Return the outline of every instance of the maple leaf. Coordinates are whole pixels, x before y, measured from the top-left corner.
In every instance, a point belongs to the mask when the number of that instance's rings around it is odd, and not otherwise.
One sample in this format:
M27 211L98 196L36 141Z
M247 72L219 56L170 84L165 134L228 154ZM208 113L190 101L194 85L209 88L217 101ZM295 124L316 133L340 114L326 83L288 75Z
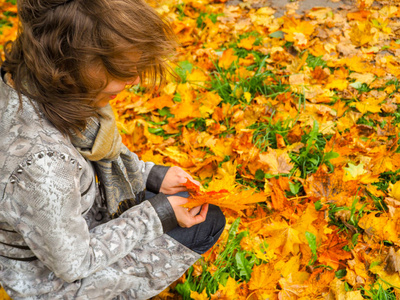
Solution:
M390 246L389 251L384 261L385 265L386 264L384 269L388 274L392 274L396 272L400 272L400 250L396 251L395 251L393 247L391 247Z
M171 107L175 104L174 103L171 96L167 95L164 95L162 96L150 99L151 100L147 101L145 105L150 109L161 109L165 107Z
M332 234L327 235L327 242L322 245L318 248L318 261L323 264L332 267L335 271L339 268L341 260L345 261L346 260L352 258L352 254L342 249L348 244L347 240L340 239L336 232Z
M357 73L354 73L350 74L349 78L354 79L355 79L357 83L365 83L368 85L370 85L375 79L376 78L375 74L369 73L361 73L363 74ZM353 85L356 83L352 83Z
M239 48L243 48L249 50L251 50L252 49L254 44L256 40L256 37L254 36L250 36L247 38L245 38L240 41L237 45Z
M397 244L399 243L398 236L398 232L396 224L396 219L391 219L386 215L382 215L378 212L373 212L375 213L366 214L359 220L358 225L365 230L366 234L372 238L372 240L380 241L385 240L391 241Z
M231 277L229 277L227 281L225 286L221 284L219 284L219 291L218 289L219 294L217 299L235 300L236 299L238 298L238 294L236 290L237 290L238 286L236 280ZM211 299L215 299L212 294ZM222 298L221 296L222 293Z
M268 173L275 175L282 174L289 174L294 165L293 163L290 163L290 158L286 150L282 150L268 149L268 152L264 154L260 154L260 157L259 161L263 164L268 166Z
M400 201L400 181L398 181L394 184L393 185L390 181L389 184L389 185L388 192L389 190L389 195L399 201Z
M3 287L1 287L0 290L0 299L7 300L12 300L5 291Z
M314 31L314 26L312 23L305 21L300 21L293 18L285 18L284 28L281 30L286 33L285 38L287 41L291 42L295 42L296 45L304 47L308 44L308 40L310 36Z
M266 225L259 231L264 235L271 236L271 238L265 239L272 249L276 249L276 251L280 253L284 256L288 255L289 253L296 254L299 252L298 245L302 243L300 239L300 232L296 229L285 222L275 222Z
M280 278L280 273L274 270L272 264L262 264L258 266L254 265L252 272L252 276L249 282L249 289L256 292L260 296L264 299L268 299L272 295L275 290L277 285Z
M180 39L182 47L177 47L178 61L189 61L193 69L186 73L185 83L178 83L171 77L164 88L155 90L153 95L125 90L110 103L115 107L118 127L123 134L123 142L144 159L163 164L178 164L208 183L208 190L193 191L189 206L214 202L223 207L229 225L240 214L241 222L237 233L248 232L240 243L241 248L268 264L255 265L249 282L234 283L234 279L207 298L218 299L317 299L324 296L345 299L361 299L360 291L344 291L344 281L335 279L335 272L322 268L306 267L313 254L304 233L312 233L316 238L318 263L336 270L346 266L347 274L344 278L354 289L367 288L377 280L366 267L375 261L382 261L386 249L381 240L387 240L398 246L400 194L397 183L389 185L388 193L371 184L384 172L400 169L400 153L396 153L398 130L396 113L400 98L397 84L391 79L400 77L400 46L394 35L396 27L394 20L400 16L399 3L372 5L372 0L363 0L357 8L334 10L328 7L313 8L301 16L296 2L288 8L289 12L282 18L274 17L275 10L267 6L257 9L261 1L247 0L239 5L216 5L226 0L184 0L182 5L172 1L152 1L160 13L171 22L171 26ZM318 149L323 153L338 152L338 157L329 159L332 168L329 173L324 164L313 174L308 174L306 179L294 179L293 165L288 157L302 155L304 148L304 128L313 125L315 119L320 124L318 132L326 137L326 146ZM352 246L351 237L328 227L327 203L350 207L356 196L362 196L367 208L358 223L363 230L352 252L343 251L343 246ZM252 125L267 123L273 128L265 137L276 140L276 149L261 150L254 142ZM397 277L387 277L398 265L397 247L392 249L382 265L387 269L371 270L389 282L396 282ZM214 264L226 245L221 242L203 256L207 271L214 276L221 265ZM301 182L306 195L287 198L288 186ZM266 189L264 194L240 191L238 182ZM375 202L370 194L384 200L389 212L374 212ZM1 26L0 44L16 30ZM335 213L345 224L351 216L351 210ZM201 276L202 268L195 265L191 276ZM259 169L275 178L260 180ZM191 298L207 299L204 289L200 294L193 293ZM323 207L317 212L314 204L319 199ZM163 136L152 134L158 128L163 128ZM248 206L247 200L264 202ZM221 238L227 241L229 233L225 230ZM277 125L285 125L286 129L276 131ZM253 86L265 73L267 77ZM289 16L296 8L298 16ZM287 93L277 88L287 86Z
M213 92L208 92L210 93L206 93L204 98L201 101L202 105L200 108L200 112L202 117L207 117L210 115L212 115L219 104L222 100L222 99L217 93Z
M305 234L308 231L314 233L318 232L312 224L317 218L317 213L315 209L314 205L310 204L295 224L290 225L286 222L273 222L264 226L258 233L272 237L267 239L268 244L271 249L275 249L284 256L288 255L289 253L296 254L299 252L299 244L308 244Z
M199 292L194 291L190 291L190 298L194 300L208 300L209 298L206 292L206 290L205 288L201 294L197 293Z
M345 181L354 180L361 175L365 174L366 172L365 168L364 170L364 165L365 164L361 163L358 165L357 166L351 163L348 163L349 167L343 169L345 170L345 171L343 179Z
M248 204L251 204L265 201L265 195L262 193L255 193L251 190L237 191L235 193L231 193L227 190L223 189L218 191L202 191L199 186L195 185L187 178L187 182L184 184L187 188L191 196L188 203L185 204L184 207L191 208L207 203L216 205L220 207L228 208L234 211L240 212L246 208Z
M365 20L370 16L371 12L369 11L363 10L362 10L355 12L351 12L347 14L347 18L350 20L364 21Z
M282 289L283 290L279 292L279 298L282 299L296 299L303 294L307 287L307 284L301 283L302 280L299 283L298 279L304 279L305 282L306 278L292 278L295 276L291 274L286 278L282 278L278 281Z
M341 117L346 112L348 108L344 108L346 107L346 103L339 100L335 103L335 104L333 108L335 109L337 113L337 117Z
M222 68L227 69L235 62L239 59L238 58L235 54L234 56L234 49L230 48L229 49L224 51L218 63L218 66Z
M376 265L372 266L369 270L374 274L378 274L381 279L382 277L382 281L380 281L381 284L383 289L388 289L392 287L392 286L396 286L396 287L400 286L400 278L399 273L391 273L391 274L386 271L385 268L384 264L378 264L380 265Z
M379 99L368 98L361 102L357 102L355 105L358 111L364 114L367 112L371 112L376 113L381 111L381 107L380 103L383 101Z
M334 79L326 85L326 88L331 89L336 89L340 91L341 91L345 90L348 86L349 84L347 80L345 79Z
M209 78L202 70L198 69L194 69L191 73L187 75L187 81L191 83L204 88L205 87L207 87L207 81L209 81Z
M343 171L339 170L335 170L335 172L331 173L327 173L324 169L320 167L315 174L312 175L307 178L305 188L307 195L317 200L321 200L322 203L333 202L341 201L343 198L347 198L354 194L357 189L357 186L345 184L342 179L343 177Z
M373 174L379 174L388 171L395 171L398 167L399 169L399 161L400 155L397 153L393 153L393 150L386 150L386 145L383 145L372 159L371 161ZM385 149L384 151L381 150Z

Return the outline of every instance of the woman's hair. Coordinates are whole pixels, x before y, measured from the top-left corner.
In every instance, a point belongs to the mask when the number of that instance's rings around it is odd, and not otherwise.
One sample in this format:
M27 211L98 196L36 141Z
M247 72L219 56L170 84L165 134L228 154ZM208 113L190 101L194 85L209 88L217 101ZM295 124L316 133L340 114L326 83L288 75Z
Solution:
M168 70L167 64L165 59L173 53L175 45L175 38L169 25L157 15L155 11L142 0L18 0L17 4L20 21L19 35L14 42L8 41L5 46L5 60L1 66L5 71L11 73L15 89L35 101L46 116L61 133L69 135L71 129L76 130L84 127L88 118L96 114L96 109L93 102L96 96L107 84L107 78L115 78L121 80L131 79L140 76L141 80L146 79L153 86L163 81ZM94 71L101 69L105 75L103 80L93 75Z

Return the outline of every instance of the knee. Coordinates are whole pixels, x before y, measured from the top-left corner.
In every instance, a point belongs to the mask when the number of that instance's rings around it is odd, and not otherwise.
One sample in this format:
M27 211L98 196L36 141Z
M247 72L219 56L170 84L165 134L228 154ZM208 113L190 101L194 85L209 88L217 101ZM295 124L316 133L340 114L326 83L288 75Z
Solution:
M219 207L214 205L210 205L209 207L209 211L207 217L208 218L214 222L214 235L222 233L222 232L225 227L226 223L226 219L224 215Z

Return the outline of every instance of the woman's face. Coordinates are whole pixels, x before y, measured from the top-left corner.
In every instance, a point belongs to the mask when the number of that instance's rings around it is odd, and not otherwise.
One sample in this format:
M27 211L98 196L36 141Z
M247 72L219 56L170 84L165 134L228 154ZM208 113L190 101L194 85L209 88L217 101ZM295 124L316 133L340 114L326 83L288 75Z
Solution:
M98 107L102 107L106 106L109 102L110 100L114 99L117 95L119 93L124 90L127 85L135 85L140 83L140 78L138 77L136 78L125 81L123 81L116 79L110 79L108 83L104 89L97 95L95 102L95 106Z
M90 77L101 82L108 82L104 89L99 92L96 97L94 102L94 106L99 107L103 107L107 105L109 101L115 98L117 94L124 90L127 85L135 85L140 83L140 79L139 76L126 80L122 80L111 77L107 75L104 67L100 64L93 64L89 69ZM136 51L127 52L123 57L131 64L138 62L141 57L141 52Z

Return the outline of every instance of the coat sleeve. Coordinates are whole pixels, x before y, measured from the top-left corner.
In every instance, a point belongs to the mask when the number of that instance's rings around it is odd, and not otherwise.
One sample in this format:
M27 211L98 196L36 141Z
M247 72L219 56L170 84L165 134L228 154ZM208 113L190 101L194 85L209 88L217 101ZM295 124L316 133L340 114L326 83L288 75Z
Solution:
M162 182L166 174L170 167L160 165L156 165L151 162L145 162L139 159L137 155L129 150L124 144L121 150L121 155L127 158L126 161L131 162L126 165L130 167L129 174L134 174L133 179L137 176L142 176L146 189L154 193L159 193Z
M128 254L134 248L160 237L163 233L163 226L153 206L147 201L127 210L120 217L98 226L89 231L87 224L82 214L80 186L80 178L82 171L76 165L69 162L45 155L23 168L16 177L11 177L6 187L4 199L0 202L0 206L10 225L23 236L26 243L36 256L58 277L68 282L72 282L78 279L86 277L114 263Z

